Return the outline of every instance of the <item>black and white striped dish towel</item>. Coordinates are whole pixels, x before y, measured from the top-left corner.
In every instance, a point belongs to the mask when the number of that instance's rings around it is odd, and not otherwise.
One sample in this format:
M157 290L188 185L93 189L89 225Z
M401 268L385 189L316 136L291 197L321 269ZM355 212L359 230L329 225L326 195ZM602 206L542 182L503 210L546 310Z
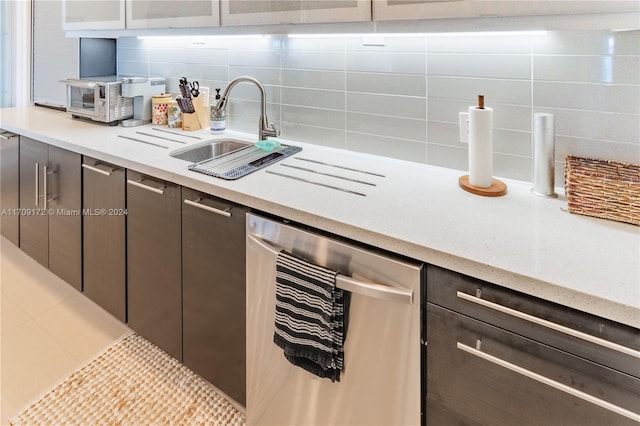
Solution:
M276 263L276 294L274 343L283 349L285 357L293 364L323 378L329 378L332 382L339 381L344 361L345 311L345 292L335 287L337 272L315 264L283 250L278 255Z

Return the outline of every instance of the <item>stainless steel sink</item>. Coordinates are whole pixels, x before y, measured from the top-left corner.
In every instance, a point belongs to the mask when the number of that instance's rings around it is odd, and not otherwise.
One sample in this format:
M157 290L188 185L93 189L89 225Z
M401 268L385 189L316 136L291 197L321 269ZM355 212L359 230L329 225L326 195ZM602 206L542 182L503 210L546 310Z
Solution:
M191 163L195 163L223 156L246 148L254 145L253 143L241 141L233 139L216 139L176 150L170 153L170 156L187 161Z

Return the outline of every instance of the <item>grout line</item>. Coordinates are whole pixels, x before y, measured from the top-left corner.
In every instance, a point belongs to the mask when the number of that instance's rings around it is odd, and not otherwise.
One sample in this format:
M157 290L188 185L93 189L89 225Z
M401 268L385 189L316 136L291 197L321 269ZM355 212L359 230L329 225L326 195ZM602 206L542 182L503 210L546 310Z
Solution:
M535 115L534 98L535 94L534 87L534 62L533 58L534 54L534 42L533 37L529 37L530 57L530 106L531 110L529 119L530 121L530 151L529 156L531 160L531 167L530 178L533 178L533 164L535 147L534 146L534 141L535 137L534 132L534 113Z
M346 39L343 44L344 51L343 55L344 63L343 77L344 97L344 119L343 142L343 146L345 150L350 146L348 136L348 131L349 125L348 116L349 116L347 107L348 105L348 95L349 91L347 85L348 81L347 77L348 73L348 62L347 44Z
M426 144L425 151L425 156L424 160L426 164L429 164L429 110L429 54L430 56L429 47L429 38L425 36L424 44L425 66L424 80L425 84L425 116L426 120L425 131L425 140Z

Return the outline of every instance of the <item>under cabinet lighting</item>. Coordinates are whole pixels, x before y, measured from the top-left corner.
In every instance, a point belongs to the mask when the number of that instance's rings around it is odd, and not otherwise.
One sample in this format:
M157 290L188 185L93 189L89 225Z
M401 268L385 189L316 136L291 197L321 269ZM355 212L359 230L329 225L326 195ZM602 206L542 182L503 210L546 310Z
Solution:
M137 36L138 39L143 40L205 40L236 39L270 39L272 35L252 34L250 35L201 35L203 36L193 35L169 36Z
M516 36L539 36L546 35L547 31L486 31L482 32L446 32L424 33L328 33L324 34L320 33L309 33L287 34L287 38L298 38L302 39L307 38L361 38L375 40L387 38L406 38L429 37L448 37L499 36L511 37ZM228 34L210 35L162 35L136 36L141 40L192 40L197 41L231 39L269 39L273 36L269 34L244 34L236 35Z
M488 32L448 32L426 33L354 33L332 34L288 34L288 38L354 38L358 37L365 38L388 38L433 37L451 37L474 36L539 36L546 35L548 31L496 31Z

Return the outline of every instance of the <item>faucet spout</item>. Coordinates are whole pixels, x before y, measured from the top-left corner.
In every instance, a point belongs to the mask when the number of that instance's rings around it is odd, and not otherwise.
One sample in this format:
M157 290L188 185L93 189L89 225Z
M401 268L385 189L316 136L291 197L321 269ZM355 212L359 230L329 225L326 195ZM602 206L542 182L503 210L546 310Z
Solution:
M214 108L217 112L221 112L226 106L229 93L236 85L242 82L250 82L256 85L259 89L261 101L261 111L259 121L259 130L258 132L259 140L264 140L268 137L276 137L280 134L279 130L274 127L273 123L269 123L266 112L266 99L265 90L262 84L255 78L248 76L241 76L232 80L225 89L220 99Z

